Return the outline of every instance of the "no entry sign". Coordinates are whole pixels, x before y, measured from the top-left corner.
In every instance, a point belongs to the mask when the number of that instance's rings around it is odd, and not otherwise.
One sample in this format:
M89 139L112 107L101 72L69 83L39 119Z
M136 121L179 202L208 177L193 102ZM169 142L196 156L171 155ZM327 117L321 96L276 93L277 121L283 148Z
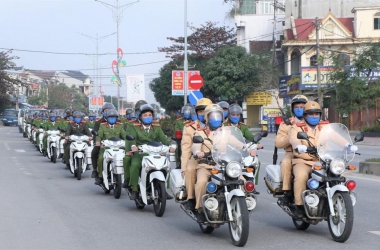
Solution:
M192 75L189 79L189 85L191 88L196 90L201 88L203 86L204 82L203 78L201 77L203 76L197 75Z

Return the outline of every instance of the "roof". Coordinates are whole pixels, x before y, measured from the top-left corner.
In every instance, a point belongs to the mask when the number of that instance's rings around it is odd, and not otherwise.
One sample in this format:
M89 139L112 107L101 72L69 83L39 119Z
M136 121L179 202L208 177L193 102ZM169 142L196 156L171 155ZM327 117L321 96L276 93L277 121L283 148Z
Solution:
M46 80L50 79L54 77L56 73L56 71L51 71L35 70L29 70L29 72L43 79L47 79Z
M76 71L69 70L65 71L60 72L63 74L79 80L82 81L83 81L90 77L89 76L84 74L80 71Z
M39 84L37 83L32 85L32 89L38 89Z

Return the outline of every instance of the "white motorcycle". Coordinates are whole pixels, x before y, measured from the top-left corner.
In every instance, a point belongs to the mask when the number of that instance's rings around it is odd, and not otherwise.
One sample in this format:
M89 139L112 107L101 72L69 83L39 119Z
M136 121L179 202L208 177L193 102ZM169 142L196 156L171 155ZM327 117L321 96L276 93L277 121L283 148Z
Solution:
M112 188L114 191L114 198L119 199L121 195L123 174L124 175L123 159L125 155L125 141L119 138L109 138L109 139L101 141L102 146L106 148L103 155L103 173L102 171L103 178L103 182L101 186L106 193L109 193ZM90 155L91 158L91 152Z
M88 151L89 137L83 134L80 133L69 136L69 141L71 142L69 151L70 153L70 171L75 175L73 176L77 178L77 180L81 180L81 178L82 174L86 172L88 161ZM91 152L90 155L91 157Z
M153 204L154 210L157 217L163 216L166 206L166 182L171 170L169 158L168 159L169 146L164 145L160 142L149 142L146 144L138 146L139 152L148 154L148 156L144 156L142 160L142 166L139 181L139 197L135 201L137 209L143 209L147 205ZM134 140L133 136L127 134L127 140ZM129 196L131 196L130 190L128 190ZM170 146L175 148L175 145Z
M353 166L348 166L348 163L353 160L355 153L350 150L352 143L348 130L343 124L337 123L331 123L323 126L321 130L318 145L312 145L306 132L298 132L297 137L298 139L307 141L309 145L306 152L318 157L320 162L315 163L312 167L310 178L307 182L306 190L302 192L302 197L305 214L302 218L296 217L294 213L295 212L294 195L290 196L290 204L283 204L280 199L276 202L287 214L291 216L295 227L299 230L306 230L311 224L315 225L324 220L327 220L330 233L334 241L341 242L345 242L349 237L351 233L353 225L353 207L356 202L356 195L353 191L357 184L352 180L348 180L342 175L346 169L351 170L357 169ZM269 192L275 198L280 198L284 197L284 191L282 191L282 184L281 169L279 165L268 165L266 169L266 176L264 179ZM360 134L355 137L355 142L363 141L364 136Z
M58 130L49 130L45 132L48 134L47 141L47 155L51 162L56 163L57 158L57 154L60 136L60 131Z
M39 145L37 145L37 149L42 155L43 151L43 141L44 133L44 129L40 128L39 130L38 128L39 136Z

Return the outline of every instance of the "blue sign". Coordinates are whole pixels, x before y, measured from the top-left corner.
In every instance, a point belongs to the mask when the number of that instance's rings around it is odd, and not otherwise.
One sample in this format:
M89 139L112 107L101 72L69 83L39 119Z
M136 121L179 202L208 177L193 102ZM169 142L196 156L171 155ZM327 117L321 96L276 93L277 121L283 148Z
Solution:
M199 91L192 91L188 94L188 98L189 102L193 105L197 105L195 104L197 103L199 99L203 98L203 94Z

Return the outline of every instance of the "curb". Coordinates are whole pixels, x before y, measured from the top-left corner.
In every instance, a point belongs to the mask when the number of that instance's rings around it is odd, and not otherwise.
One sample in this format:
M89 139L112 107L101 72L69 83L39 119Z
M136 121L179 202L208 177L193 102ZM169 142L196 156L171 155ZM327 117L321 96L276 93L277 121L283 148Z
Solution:
M372 162L359 162L359 173L361 173L371 175L375 175L380 176L380 163Z

